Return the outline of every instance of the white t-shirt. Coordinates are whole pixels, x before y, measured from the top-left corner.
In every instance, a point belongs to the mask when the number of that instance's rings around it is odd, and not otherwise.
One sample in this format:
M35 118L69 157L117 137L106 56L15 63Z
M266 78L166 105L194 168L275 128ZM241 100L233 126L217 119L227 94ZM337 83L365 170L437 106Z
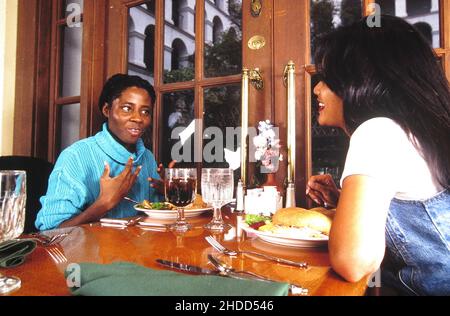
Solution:
M341 179L341 186L344 179L350 175L366 175L377 179L386 184L386 189L392 193L397 199L414 200L421 200L429 198L442 190L439 185L435 184L427 164L421 155L416 149L403 130L396 122L390 119L382 117L378 117L369 120L360 125L351 136L350 145L347 155L345 166Z

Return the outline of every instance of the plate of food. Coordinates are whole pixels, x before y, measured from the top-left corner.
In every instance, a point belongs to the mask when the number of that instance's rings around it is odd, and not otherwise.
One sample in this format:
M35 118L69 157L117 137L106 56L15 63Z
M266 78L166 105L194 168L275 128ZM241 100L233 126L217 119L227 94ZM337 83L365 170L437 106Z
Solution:
M270 217L266 216L247 214L245 218L245 222L241 227L250 235L254 235L263 241L278 245L301 248L306 247L319 247L327 245L329 232L334 214L332 211L321 208L316 208L310 210L294 207L280 209Z
M169 202L150 202L145 200L133 207L137 210L146 213L150 217L160 219L177 219L177 207ZM187 218L194 217L198 216L207 211L211 210L212 208L207 206L207 204L202 200L201 196L197 194L194 202L185 207L185 217Z

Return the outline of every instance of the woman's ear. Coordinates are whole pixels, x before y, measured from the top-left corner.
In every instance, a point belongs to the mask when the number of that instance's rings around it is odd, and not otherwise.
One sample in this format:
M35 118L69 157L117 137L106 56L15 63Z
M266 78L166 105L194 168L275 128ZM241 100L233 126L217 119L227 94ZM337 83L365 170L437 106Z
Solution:
M105 117L108 118L109 118L110 106L109 107L108 103L105 103L102 108L102 112Z

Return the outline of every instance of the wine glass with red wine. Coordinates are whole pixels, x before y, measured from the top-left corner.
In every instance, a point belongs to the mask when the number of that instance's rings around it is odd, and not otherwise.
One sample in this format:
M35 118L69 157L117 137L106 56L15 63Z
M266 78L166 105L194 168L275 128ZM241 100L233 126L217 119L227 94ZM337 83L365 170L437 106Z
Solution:
M184 232L190 230L190 225L186 220L184 214L184 207L193 202L196 195L196 188L197 170L194 168L169 168L165 170L165 194L166 200L176 206L178 210L177 220L171 227L172 230L179 232Z

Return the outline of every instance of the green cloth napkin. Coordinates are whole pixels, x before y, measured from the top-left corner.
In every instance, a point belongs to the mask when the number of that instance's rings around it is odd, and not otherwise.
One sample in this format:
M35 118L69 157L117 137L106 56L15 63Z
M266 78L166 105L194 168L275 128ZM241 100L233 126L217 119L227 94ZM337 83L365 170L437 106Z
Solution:
M287 283L269 282L263 282L251 280L241 280L218 276L200 275L189 275L172 271L152 269L126 262L118 262L105 265L90 263L80 263L80 287L69 288L74 295L93 296L278 296L287 295L289 286ZM66 277L74 277L73 271L66 271Z
M4 268L8 268L15 267L21 264L25 261L25 257L29 254L35 249L37 244L35 240L29 239L13 239L0 243L0 267Z

